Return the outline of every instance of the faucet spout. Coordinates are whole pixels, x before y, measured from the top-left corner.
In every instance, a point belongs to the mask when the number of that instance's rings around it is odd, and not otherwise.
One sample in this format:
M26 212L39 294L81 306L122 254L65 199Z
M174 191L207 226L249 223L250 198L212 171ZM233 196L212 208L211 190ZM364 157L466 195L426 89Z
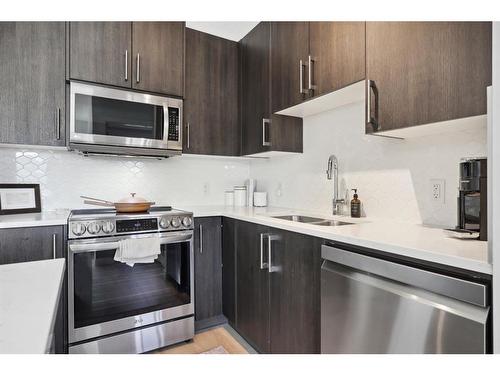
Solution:
M337 215L342 211L342 207L345 203L345 199L339 199L338 194L338 158L333 154L329 156L327 168L327 179L331 180L333 179L334 190L333 203L333 215Z

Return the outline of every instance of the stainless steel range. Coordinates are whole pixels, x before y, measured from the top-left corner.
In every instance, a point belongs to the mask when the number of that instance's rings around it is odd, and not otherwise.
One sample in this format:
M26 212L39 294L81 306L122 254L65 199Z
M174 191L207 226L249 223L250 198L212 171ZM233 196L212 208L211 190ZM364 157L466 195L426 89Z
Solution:
M164 207L152 207L149 212L136 214L120 214L108 209L73 210L68 218L68 328L70 353L141 353L190 339L194 336L194 287L193 224L192 213ZM114 260L115 254L123 239L159 237L162 251L153 263L136 263L133 267Z

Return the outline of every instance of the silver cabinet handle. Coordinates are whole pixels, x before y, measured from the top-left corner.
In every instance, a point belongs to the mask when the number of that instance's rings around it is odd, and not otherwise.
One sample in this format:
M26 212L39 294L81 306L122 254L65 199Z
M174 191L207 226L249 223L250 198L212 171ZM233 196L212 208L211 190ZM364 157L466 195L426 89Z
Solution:
M313 66L314 58L313 60L310 54L308 57L308 89L310 90L314 90L316 89L316 85L313 85L312 78Z
M199 236L200 250L200 254L204 253L203 252L203 225L200 224L199 227Z
M190 146L190 124L191 123L187 122L186 131L187 129L187 147L189 150Z
M124 80L127 81L128 81L128 51L126 48L125 53L125 71Z
M375 83L375 81L371 80L367 80L367 95L366 99L367 103L366 109L367 113L366 119L367 125L371 125L374 132L380 131L381 127L379 123L379 96L378 89ZM374 116L371 115L371 94L373 91L375 101Z
M137 53L136 62L137 67L136 68L136 83L139 83L140 81L140 55L141 54Z
M57 242L57 234L53 234L52 237L52 241L53 259L56 259Z
M263 259L264 253L264 238L269 235L262 233L260 235L260 268L261 270L269 268L268 267L268 263L265 263Z
M299 60L299 94L304 94L305 92L304 88L303 87L303 69L304 65L302 60Z
M262 146L270 146L271 144L270 140L266 140L266 125L267 123L269 127L271 123L270 119L263 118L262 121Z
M55 121L54 119L55 136L56 140L60 140L61 138L61 121L60 108L57 108L55 111Z
M282 238L278 235L268 235L268 272L271 273L275 271L276 271L276 266L275 268L272 264L272 241L276 241L281 239Z
M366 96L366 100L367 102L366 107L366 124L368 124L370 123L371 115L371 95L370 80L367 80L366 89L367 89Z

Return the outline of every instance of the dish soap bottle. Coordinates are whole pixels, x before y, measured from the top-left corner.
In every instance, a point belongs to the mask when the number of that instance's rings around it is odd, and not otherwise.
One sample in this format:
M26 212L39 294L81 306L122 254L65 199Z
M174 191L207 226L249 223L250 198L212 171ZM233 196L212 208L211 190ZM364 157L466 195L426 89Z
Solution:
M358 198L357 189L350 189L354 191L353 199L352 199L350 204L351 206L351 217L356 218L360 218L361 214L361 202Z

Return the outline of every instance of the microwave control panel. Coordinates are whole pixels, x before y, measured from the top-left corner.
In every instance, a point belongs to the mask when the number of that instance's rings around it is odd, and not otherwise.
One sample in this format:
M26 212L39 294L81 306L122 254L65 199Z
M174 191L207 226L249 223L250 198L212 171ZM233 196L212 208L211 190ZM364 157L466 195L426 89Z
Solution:
M168 141L172 141L177 142L181 139L179 137L180 129L180 121L179 108L173 107L168 107Z

